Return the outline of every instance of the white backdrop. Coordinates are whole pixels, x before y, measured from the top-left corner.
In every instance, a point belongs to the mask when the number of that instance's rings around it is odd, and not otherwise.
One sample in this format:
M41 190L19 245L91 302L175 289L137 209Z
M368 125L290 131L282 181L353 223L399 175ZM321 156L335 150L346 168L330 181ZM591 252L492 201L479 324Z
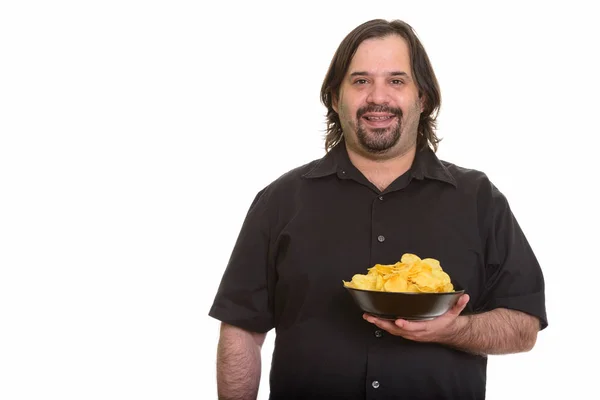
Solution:
M113 1L4 1L0 6L0 399L216 399L215 364L219 322L206 316L246 211L256 192L284 172L323 155L324 109L319 102L319 88L334 51L348 31L370 18L401 18L413 25L428 51L442 88L442 109L439 120L440 157L464 166L485 171L508 198L543 267L546 276L549 328L541 333L536 347L530 353L489 358L488 399L573 398L596 393L597 375L581 363L599 359L595 336L598 282L597 239L598 214L592 190L597 183L599 169L594 157L600 131L596 122L599 86L595 18L587 2L485 2L322 1L314 6L284 2ZM263 348L264 365L259 399L268 398L268 375L273 336L271 331Z

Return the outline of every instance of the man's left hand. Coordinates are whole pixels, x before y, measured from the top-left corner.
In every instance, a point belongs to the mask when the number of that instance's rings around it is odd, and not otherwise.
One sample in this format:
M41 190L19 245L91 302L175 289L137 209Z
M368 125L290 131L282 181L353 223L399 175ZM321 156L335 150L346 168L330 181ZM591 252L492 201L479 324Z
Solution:
M459 299L454 307L441 316L425 321L411 321L400 319L393 321L381 319L368 314L363 314L364 319L382 329L393 335L420 342L441 342L460 328L458 319L457 318L464 309L469 300L469 294L463 294Z

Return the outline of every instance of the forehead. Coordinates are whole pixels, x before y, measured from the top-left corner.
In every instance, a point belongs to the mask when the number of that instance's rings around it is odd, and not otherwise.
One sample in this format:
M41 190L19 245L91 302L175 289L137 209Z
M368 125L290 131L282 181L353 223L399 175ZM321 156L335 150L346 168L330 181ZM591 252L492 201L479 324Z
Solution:
M370 72L368 73L399 71L410 73L410 55L408 45L404 38L398 35L390 35L382 38L367 39L360 44L355 53L348 68L347 75L359 71Z

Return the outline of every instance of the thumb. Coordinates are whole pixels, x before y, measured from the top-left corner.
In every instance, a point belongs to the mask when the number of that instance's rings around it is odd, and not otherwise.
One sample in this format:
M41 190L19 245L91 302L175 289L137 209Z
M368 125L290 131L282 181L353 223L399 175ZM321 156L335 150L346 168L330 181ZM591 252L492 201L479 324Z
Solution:
M448 313L453 314L458 316L463 311L470 299L469 295L465 293L458 300L454 307L451 308L448 312Z

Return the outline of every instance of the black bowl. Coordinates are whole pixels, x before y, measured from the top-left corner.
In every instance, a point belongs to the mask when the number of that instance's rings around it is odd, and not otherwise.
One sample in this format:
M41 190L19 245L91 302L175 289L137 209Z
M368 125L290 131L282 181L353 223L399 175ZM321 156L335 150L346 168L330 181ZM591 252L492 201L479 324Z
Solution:
M385 319L428 320L439 316L443 314L453 307L457 302L459 297L464 293L464 290L457 290L453 292L433 293L391 292L387 292L367 290L345 287L349 292L357 305L363 311L374 316Z

